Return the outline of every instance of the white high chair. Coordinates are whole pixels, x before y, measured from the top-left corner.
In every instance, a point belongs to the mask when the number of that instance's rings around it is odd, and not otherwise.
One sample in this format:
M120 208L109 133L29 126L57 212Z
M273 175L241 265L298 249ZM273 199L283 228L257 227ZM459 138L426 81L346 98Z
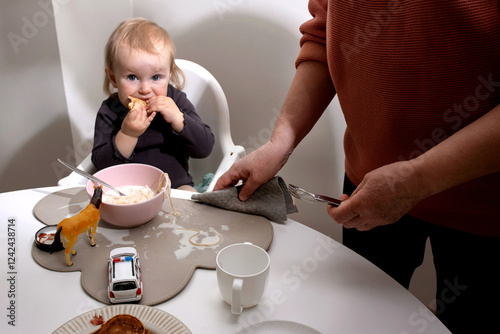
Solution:
M176 58L175 62L184 74L186 79L185 86L183 90L204 122L210 126L215 137L215 144L212 152L209 157L202 159L195 159L191 158L189 161L190 173L193 177L195 185L202 182L203 176L209 173L214 173L214 176L206 191L212 191L218 178L226 171L230 168L232 164L245 155L245 151L244 147L238 145L234 145L231 135L228 103L222 88L215 78L210 72L200 65L190 61ZM86 185L87 179L73 172L66 177L59 180L57 185L71 186ZM91 174L97 170L91 161L90 153L77 167Z

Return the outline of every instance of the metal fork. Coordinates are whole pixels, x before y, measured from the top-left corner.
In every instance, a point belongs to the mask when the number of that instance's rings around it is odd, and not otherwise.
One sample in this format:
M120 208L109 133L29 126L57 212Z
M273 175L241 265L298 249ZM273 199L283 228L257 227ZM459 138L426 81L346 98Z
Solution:
M296 198L303 200L307 202L326 202L335 206L339 206L342 202L338 199L332 198L327 196L315 194L307 191L302 188L296 186L291 184L289 184L288 189L291 195Z

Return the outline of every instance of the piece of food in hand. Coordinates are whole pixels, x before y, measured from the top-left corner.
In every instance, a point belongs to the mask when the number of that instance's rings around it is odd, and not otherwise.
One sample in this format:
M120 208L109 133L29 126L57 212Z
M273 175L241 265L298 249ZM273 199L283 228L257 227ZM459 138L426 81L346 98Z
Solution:
M105 322L98 330L91 334L150 334L151 332L147 330L139 319L131 315L125 314L118 314Z
M142 100L143 99L135 98L130 96L127 98L129 98L131 102L128 105L128 107L130 111L134 110L138 110L138 112L141 108L141 106L145 108L146 108L146 101Z

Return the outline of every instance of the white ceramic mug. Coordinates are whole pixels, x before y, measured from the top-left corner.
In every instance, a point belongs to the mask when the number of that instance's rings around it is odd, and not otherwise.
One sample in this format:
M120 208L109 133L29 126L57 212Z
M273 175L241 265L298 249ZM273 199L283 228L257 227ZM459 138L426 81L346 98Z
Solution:
M250 243L246 242L229 245L225 247L217 254L216 263L217 278L220 292L224 301L231 305L231 312L235 314L240 314L243 308L251 307L257 305L262 298L267 283L270 266L270 258L267 252L263 249Z

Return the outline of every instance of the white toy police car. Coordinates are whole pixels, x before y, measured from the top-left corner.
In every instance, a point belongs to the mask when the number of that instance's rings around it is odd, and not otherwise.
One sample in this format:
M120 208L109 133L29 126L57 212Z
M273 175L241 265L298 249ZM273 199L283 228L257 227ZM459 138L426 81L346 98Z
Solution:
M120 303L138 301L142 298L143 292L143 287L141 279L141 270L137 251L132 247L123 247L114 249L110 253L110 257L108 260L108 292L109 298L112 303Z

